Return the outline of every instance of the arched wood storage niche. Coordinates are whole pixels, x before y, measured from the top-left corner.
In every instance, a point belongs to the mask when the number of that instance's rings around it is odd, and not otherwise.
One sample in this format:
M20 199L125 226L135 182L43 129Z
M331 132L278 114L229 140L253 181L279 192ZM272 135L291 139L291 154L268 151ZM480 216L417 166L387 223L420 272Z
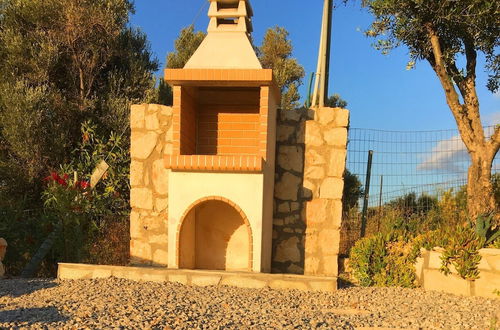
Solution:
M198 269L240 271L252 271L252 231L248 220L240 208L230 201L219 197L210 197L193 203L183 216L178 233L177 245L178 251L178 264L180 269Z

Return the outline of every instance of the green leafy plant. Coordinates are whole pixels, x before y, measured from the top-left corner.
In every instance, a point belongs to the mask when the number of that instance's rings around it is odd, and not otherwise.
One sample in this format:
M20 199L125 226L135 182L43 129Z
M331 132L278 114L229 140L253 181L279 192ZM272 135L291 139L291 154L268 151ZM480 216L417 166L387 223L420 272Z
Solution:
M371 286L375 284L374 276L380 273L386 266L385 258L387 254L387 250L385 246L385 240L381 234L364 238L358 241L351 250L349 262L352 272L352 274L361 286Z
M441 257L442 261L442 266L440 270L446 275L450 274L452 271L449 266L453 266L461 277L468 280L473 280L479 278L479 273L478 266L481 260L481 257L479 251L485 244L484 238L478 236L474 229L469 226L457 226L455 229L450 231L448 238L448 243L445 247Z
M484 240L484 245L487 246L491 244L500 238L500 229L493 227L493 215L482 215L477 218L476 222L476 226L475 230L477 235Z
M86 217L86 213L90 206L89 191L89 183L86 181L78 181L75 173L74 180L70 180L69 174L60 174L53 172L43 180L48 184L46 189L42 194L45 207L54 214L54 218L56 222L52 225L57 228L61 228L61 233L60 242L62 243L58 250L62 254L64 262L79 262L82 258L82 254L85 250L85 238L89 236L86 232L94 230L96 226Z

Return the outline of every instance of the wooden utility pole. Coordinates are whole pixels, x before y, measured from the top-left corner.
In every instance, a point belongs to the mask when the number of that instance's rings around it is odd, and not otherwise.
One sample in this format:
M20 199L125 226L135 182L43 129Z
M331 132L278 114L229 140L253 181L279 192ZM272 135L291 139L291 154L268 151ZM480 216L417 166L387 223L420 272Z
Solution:
M333 0L324 0L323 13L322 25L318 58L314 91L313 93L312 106L316 106L323 107L326 99L328 98L328 88L330 56L331 32L331 27L333 4Z

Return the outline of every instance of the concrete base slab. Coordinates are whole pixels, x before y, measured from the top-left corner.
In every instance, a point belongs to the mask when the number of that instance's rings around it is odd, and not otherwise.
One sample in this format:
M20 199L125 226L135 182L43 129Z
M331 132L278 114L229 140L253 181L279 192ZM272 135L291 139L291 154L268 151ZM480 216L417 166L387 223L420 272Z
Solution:
M333 292L337 290L337 277L328 277L282 274L255 273L249 272L235 272L200 270L184 270L153 267L115 266L59 263L58 270L58 278L69 280L106 278L113 277L139 281L170 282L174 282L186 285L205 286L213 285L218 286L224 285L245 288L255 288L255 289L268 287L272 289L293 289L305 291Z

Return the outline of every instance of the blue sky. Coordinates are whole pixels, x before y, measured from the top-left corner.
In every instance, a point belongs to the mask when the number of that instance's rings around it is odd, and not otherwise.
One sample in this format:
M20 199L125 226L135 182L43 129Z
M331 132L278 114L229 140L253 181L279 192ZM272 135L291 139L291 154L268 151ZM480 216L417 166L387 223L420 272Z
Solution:
M429 130L455 128L455 122L446 104L443 92L435 74L426 62L418 62L415 70L405 70L408 59L406 48L400 48L385 57L371 47L372 39L366 38L362 32L370 24L370 15L360 9L359 2L347 6L339 5L334 11L330 80L330 94L338 93L349 103L348 108L351 112L351 127L391 130ZM323 0L252 0L255 15L253 20L254 30L253 38L256 44L260 44L266 29L278 25L287 28L294 46L294 55L304 67L307 75L301 88L301 95L306 95L306 85L310 74L316 67ZM131 19L131 25L140 28L148 35L153 52L164 66L166 54L174 49L174 41L182 28L194 22L196 29L205 31L208 23L207 15L208 5L207 0L136 0L136 13ZM486 75L481 68L478 68L478 92L480 100L482 120L486 124L500 123L500 94L494 95L485 89Z

